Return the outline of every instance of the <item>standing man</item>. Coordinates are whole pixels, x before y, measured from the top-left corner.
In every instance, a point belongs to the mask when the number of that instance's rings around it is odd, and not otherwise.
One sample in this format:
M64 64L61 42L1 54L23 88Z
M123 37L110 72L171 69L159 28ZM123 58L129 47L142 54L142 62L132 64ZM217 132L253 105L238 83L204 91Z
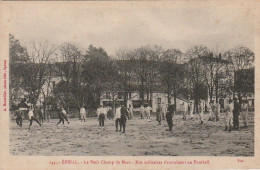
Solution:
M127 110L125 106L123 104L121 107L121 114L120 121L121 119L120 124L120 133L123 126L123 132L121 133L125 133L126 124L127 118Z
M35 121L41 126L41 123L35 118L33 113L34 109L32 108L31 108L28 113L29 121L30 121L29 128L28 127L29 131L32 124L33 119Z
M240 106L236 98L234 99L234 103L233 118L233 128L234 130L238 130L239 128L239 120L240 110Z
M216 123L218 120L219 122L220 109L221 107L218 100L216 103L215 112Z
M242 101L241 111L243 112L241 114L245 129L246 127L247 129L248 123L248 105L246 100Z
M199 113L199 117L200 117L201 124L203 124L204 110L202 109L204 109L203 105L201 101L199 101L198 109Z
M165 120L166 112L167 114L167 110L166 103L165 105L163 101L161 109L162 113L162 119Z
M182 118L185 122L186 118L186 111L185 113L184 101L181 105L180 103L180 111L182 112L183 118Z
M140 108L141 119L145 118L144 117L145 107L144 109L143 103Z
M156 112L157 120L159 123L160 126L161 124L161 107L158 103L158 106Z
M118 123L121 128L121 108L122 107L118 106L116 108L115 120L116 130L115 130L117 133L118 129Z
M165 131L172 131L173 124L172 117L173 119L174 109L174 105L170 105L169 104L168 109L166 116L166 119L169 129Z
M18 126L22 127L23 118L22 115L22 111L18 110L15 111L16 117L16 122Z
M130 104L128 109L129 113L129 119L133 119L133 108L131 104Z
M43 114L42 109L38 108L36 109L37 111L38 117L41 124L43 124L44 117Z
M100 106L97 110L97 114L99 122L100 127L103 128L104 128L105 114L105 108L101 107L103 106L101 104Z
M208 121L213 121L214 120L213 116L213 112L215 109L215 105L214 107L213 102L210 102L209 105L208 110L209 114L209 118ZM214 115L214 117L215 117L215 116Z
M85 123L86 115L86 111L84 107L83 108L83 104L82 107L80 109L81 122L83 122L83 119Z
M145 109L145 110L147 117L147 118L149 122L150 118L152 108L148 105L147 106Z
M193 115L194 107L192 100L190 103L190 115L191 119L193 119Z
M233 111L234 107L233 106L232 101L230 98L229 103L227 106L226 111L226 116L225 120L226 124L225 127L225 131L231 131L233 122L232 123L233 119Z

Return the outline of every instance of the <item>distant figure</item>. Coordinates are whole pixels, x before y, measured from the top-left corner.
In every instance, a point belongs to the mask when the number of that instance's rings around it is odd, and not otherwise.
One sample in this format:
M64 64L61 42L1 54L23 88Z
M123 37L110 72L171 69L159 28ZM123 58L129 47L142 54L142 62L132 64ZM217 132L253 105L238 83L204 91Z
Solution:
M174 105L169 105L168 110L166 116L167 123L169 128L167 131L172 131L173 124L172 117L173 119L174 109Z
M132 105L129 105L128 111L129 115L129 118L130 120L133 119L133 109Z
M122 107L118 106L116 108L115 118L115 122L116 130L115 130L117 133L118 129L118 125L119 125L121 129L121 108Z
M162 115L162 120L165 120L165 117L167 112L167 108L166 103L165 105L163 101L161 109Z
M245 129L248 125L248 105L246 100L244 100L242 101L241 112L242 110L241 115L244 125Z
M100 127L103 128L104 128L105 115L106 113L105 114L106 110L106 109L102 107L102 105L100 105L100 106L97 110L97 114L99 122Z
M190 115L191 119L193 119L193 115L194 107L192 100L190 103Z
M214 121L215 120L215 116L213 114L214 110L215 112L215 107L212 101L211 103L210 101L208 109L209 114L209 118L208 121Z
M32 108L31 108L28 113L29 121L30 121L29 128L28 127L29 131L32 124L33 119L35 121L41 126L41 124L34 116L34 112L33 114L34 109Z
M238 99L234 99L234 103L233 116L233 128L234 130L238 130L239 128L239 120L240 110L240 106L237 100Z
M112 108L109 107L107 112L107 116L109 120L113 119L113 115Z
M203 124L203 119L204 121L203 117L204 119L204 112L203 103L202 105L201 101L199 101L198 109L199 113L199 117L200 117L201 124Z
M141 119L145 118L144 117L144 115L145 109L143 105L141 105L140 109Z
M125 133L126 124L127 118L127 110L123 104L121 107L121 116L120 121L121 119L120 124L120 132L123 127L123 132L121 133Z
M42 110L39 108L37 110L38 117L41 124L43 124L44 118Z
M226 124L225 127L225 131L231 131L233 122L233 108L234 110L233 104L231 99L230 98L229 103L226 108L226 115L225 120Z
M147 106L145 109L145 112L148 120L150 120L150 117L152 108L148 105Z
M216 122L219 121L220 110L220 106L219 101L216 102L215 111L215 116Z
M161 114L162 116L161 109L160 105L158 105L158 108L156 110L157 121L159 122L159 125L161 125L161 118L162 120L161 116L162 118Z
M183 118L181 119L186 120L186 114L185 110L184 101L181 105L180 103L180 110L183 116Z
M22 111L18 110L15 111L16 117L16 122L18 126L22 127L23 118L22 113Z
M80 112L81 122L85 121L84 122L87 120L86 119L86 111L84 107L83 106L80 108Z

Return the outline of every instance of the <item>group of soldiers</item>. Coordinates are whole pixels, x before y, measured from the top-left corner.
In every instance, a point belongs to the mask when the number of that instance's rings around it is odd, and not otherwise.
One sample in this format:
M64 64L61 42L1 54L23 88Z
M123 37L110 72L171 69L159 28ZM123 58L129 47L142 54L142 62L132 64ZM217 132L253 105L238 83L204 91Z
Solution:
M116 105L114 112L114 115L111 107L105 107L100 105L96 112L100 127L104 128L105 119L114 119L115 123L116 131L121 132L121 129L125 134L126 127L126 123L127 119L133 119L133 106L129 105L127 109L124 105ZM239 128L239 116L241 116L246 128L248 124L247 120L248 110L247 100L243 100L241 105L235 97L233 102L230 98L228 105L224 108L225 120L225 131L238 130ZM29 130L33 121L37 122L41 126L43 122L43 113L39 109L35 109L30 105L22 101L18 106L19 108L16 112L16 123L22 128L23 112L29 109L28 116L30 122ZM161 126L161 121L166 119L169 129L166 130L172 131L173 125L172 119L175 112L175 105L169 105L167 108L166 105L158 106L156 112L156 119ZM211 101L208 108L209 116L209 121L213 121L218 122L220 113L220 105L218 102L215 104ZM194 109L195 111L193 102L190 102L186 110L183 103L181 103L179 109L183 116L182 120L186 121L186 114L190 112L190 118L193 119ZM140 118L142 119L147 118L147 121L151 121L151 116L152 108L147 104L140 106ZM57 124L63 123L64 125L65 119L69 125L69 123L66 110L62 107L58 112L58 116L59 120ZM204 108L202 103L199 100L197 111L200 119L200 123L203 124L204 120L203 116L205 108ZM86 121L86 111L83 105L80 109L80 117L81 121ZM34 112L38 112L37 113L39 120L34 116ZM120 129L117 129L119 125Z

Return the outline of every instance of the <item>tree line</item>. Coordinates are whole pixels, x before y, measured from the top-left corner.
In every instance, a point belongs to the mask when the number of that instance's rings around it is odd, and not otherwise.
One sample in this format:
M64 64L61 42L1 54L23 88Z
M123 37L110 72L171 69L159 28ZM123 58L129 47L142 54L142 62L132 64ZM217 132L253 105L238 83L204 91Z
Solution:
M196 109L198 104L199 100L209 98L212 102L214 95L217 102L220 96L231 96L238 93L240 101L242 96L249 92L254 92L254 53L247 47L241 46L225 51L219 51L210 49L205 46L199 45L194 46L183 52L178 49L164 49L159 46L152 46L148 45L133 49L121 48L117 50L115 56L109 56L103 48L90 45L86 50L82 50L72 43L65 43L58 46L54 46L47 42L35 43L27 44L31 46L23 46L11 33L9 36L10 47L9 51L10 63L10 105L15 106L14 101L23 93L30 102L35 105L39 99L40 94L44 97L43 107L46 109L47 105L56 106L63 106L68 110L72 107L79 107L84 106L90 108L97 108L103 91L107 90L114 91L123 91L123 97L125 102L129 98L128 93L132 91L139 91L140 99L143 103L152 99L152 95L155 90L159 88L168 95L168 102L173 98L176 102L178 94L181 94L194 101ZM56 77L61 79L56 85L52 84L52 79ZM48 87L54 86L52 91L42 88L44 84ZM112 92L112 100L117 101L116 96Z

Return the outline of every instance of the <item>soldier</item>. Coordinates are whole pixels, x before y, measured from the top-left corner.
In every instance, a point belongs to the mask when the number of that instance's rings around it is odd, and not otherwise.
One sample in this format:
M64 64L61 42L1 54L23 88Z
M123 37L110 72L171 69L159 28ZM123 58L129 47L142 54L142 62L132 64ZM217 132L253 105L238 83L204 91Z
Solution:
M233 121L233 117L232 112L233 114L233 107L234 109L232 101L230 98L229 103L226 108L226 116L225 121L226 123L225 127L225 131L231 131L233 122L231 121Z
M241 112L242 110L241 115L244 125L244 127L247 128L248 124L248 108L247 101L245 100L242 101Z
M127 110L124 105L121 106L121 110L120 125L120 133L123 126L123 132L121 133L125 133L126 123L127 117L128 113L127 115Z
M169 129L165 130L168 131L172 131L173 124L172 117L173 119L174 109L174 105L169 105L168 110L166 115L166 119Z
M234 130L238 130L239 128L239 120L240 110L240 106L237 100L238 99L234 99L234 103L233 118L233 128Z
M32 124L33 119L35 121L41 126L41 123L35 118L33 113L34 109L32 108L31 108L28 113L29 121L30 121L29 128L28 127L29 131Z

